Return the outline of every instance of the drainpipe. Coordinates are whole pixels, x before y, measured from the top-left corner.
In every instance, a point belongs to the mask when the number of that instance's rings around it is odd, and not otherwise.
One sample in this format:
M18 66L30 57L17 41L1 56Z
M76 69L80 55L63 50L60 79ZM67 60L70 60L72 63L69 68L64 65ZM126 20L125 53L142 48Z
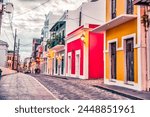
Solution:
M148 45L147 41L148 37L147 39L148 35L147 37L148 33L148 29L149 25L148 21L149 23L148 18L148 13L147 15L148 8L146 5L144 8L144 12L143 21L145 33L145 52L146 50L145 54L146 68L146 91L148 91L148 64L147 66L148 62L148 58L147 58L148 56L147 43Z

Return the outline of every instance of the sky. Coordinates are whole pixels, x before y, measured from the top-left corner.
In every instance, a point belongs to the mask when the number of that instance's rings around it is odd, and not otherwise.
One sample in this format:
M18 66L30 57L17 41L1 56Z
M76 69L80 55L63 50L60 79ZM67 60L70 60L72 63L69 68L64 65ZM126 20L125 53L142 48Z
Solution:
M31 56L32 44L32 40L34 37L39 38L41 37L41 30L44 24L45 16L46 13L47 15L50 11L51 12L55 15L59 15L61 16L65 10L73 10L77 8L84 2L89 1L87 0L5 0L5 2L12 2L14 6L14 10L13 14L8 14L4 13L2 23L2 27L1 32L0 39L5 41L8 42L10 51L11 50L13 50L13 36L12 31L10 27L10 21L12 21L13 29L13 33L16 28L17 30L17 39L21 39L20 53L22 61L25 57L27 57ZM31 10L32 9L36 7L38 7L37 9Z

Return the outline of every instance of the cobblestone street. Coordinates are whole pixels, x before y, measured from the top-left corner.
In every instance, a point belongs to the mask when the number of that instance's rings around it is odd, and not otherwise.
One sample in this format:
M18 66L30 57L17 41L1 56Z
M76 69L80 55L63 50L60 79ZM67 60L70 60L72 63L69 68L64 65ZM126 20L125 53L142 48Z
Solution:
M0 99L3 100L54 100L58 99L63 100L121 100L128 99L128 98L121 96L117 94L114 94L108 91L94 87L93 88L93 84L103 83L103 81L101 80L90 80L70 79L65 79L53 77L51 77L47 75L28 75L20 73L13 73L2 77L2 78L0 82Z
M92 84L100 83L103 81L99 80L88 80L70 79L64 79L53 77L52 77L45 75L32 75L47 88L59 99L64 100L97 100L117 100L128 99L128 98L115 94L112 93L105 90L99 89L92 86Z

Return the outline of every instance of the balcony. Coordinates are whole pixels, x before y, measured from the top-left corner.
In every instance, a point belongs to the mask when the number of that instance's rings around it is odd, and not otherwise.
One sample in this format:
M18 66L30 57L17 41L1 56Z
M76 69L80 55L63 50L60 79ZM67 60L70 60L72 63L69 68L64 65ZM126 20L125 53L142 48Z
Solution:
M134 4L137 5L150 6L150 0L134 0Z
M47 45L49 49L56 50L56 51L60 50L64 48L65 42L64 38L60 38L60 36L58 39L57 35L55 38L51 39L50 38L47 42Z

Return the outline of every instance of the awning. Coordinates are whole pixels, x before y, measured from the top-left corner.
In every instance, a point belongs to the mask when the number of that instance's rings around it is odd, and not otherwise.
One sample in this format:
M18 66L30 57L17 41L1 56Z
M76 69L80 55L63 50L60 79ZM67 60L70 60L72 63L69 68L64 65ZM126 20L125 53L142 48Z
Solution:
M134 0L134 4L137 5L144 5L149 6L150 4L150 0Z
M52 48L50 49L56 51L60 51L64 49L65 46L63 45L57 45Z
M124 14L126 15L122 15L118 17L117 17L110 21L101 26L98 27L91 31L94 32L98 32L105 31L120 25L127 22L132 20L138 17L136 15L132 15Z

